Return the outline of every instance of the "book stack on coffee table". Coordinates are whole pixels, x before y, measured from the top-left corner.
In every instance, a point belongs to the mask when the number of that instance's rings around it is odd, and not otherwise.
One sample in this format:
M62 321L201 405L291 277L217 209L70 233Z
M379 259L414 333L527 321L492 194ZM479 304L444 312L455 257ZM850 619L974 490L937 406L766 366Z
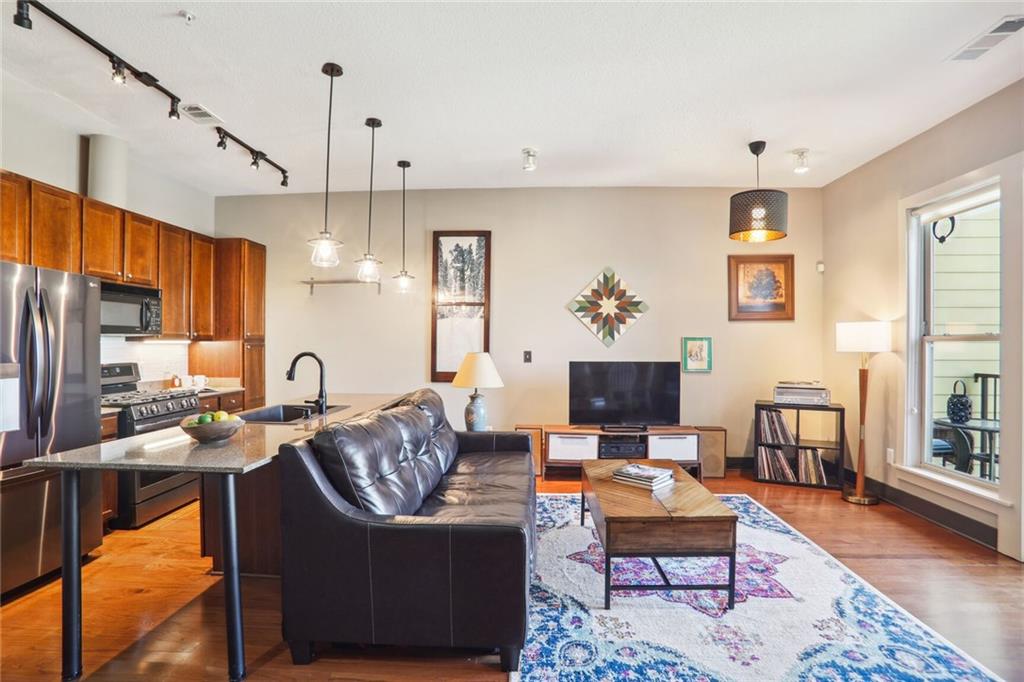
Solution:
M654 491L673 486L674 480L672 469L663 468L631 463L616 470L611 477L614 481Z

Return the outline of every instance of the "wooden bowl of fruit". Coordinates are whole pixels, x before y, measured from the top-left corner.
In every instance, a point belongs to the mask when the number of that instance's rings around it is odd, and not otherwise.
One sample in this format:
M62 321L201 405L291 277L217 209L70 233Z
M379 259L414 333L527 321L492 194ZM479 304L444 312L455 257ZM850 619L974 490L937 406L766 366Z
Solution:
M209 412L187 417L180 422L180 426L185 433L195 440L201 443L212 443L224 441L233 436L245 423L238 415L231 415L223 411Z

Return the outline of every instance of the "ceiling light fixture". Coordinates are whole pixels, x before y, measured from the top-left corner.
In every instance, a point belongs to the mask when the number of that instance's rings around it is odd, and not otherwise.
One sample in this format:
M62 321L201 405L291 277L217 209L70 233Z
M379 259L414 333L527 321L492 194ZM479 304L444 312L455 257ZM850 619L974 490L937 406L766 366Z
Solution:
M17 0L16 12L13 18L14 24L22 28L32 30L32 21L29 14L29 2L26 0Z
M170 107L168 115L169 118L175 120L180 120L179 106L180 100L176 97L171 99Z
M283 171L282 175L282 179L280 185L287 188L288 186L288 173Z
M227 150L227 135L223 130L219 130L218 133L219 141L218 139L217 147L223 150Z
M793 150L792 154L794 155L794 165L793 172L800 175L805 174L810 171L808 160L809 149L802 148L800 149Z
M371 247L372 227L373 174L374 170L375 146L375 130L383 125L381 120L373 117L366 119L365 125L371 129L371 150L368 209L367 249L362 258L356 261L359 266L357 273L357 279L362 282L373 283L380 282L380 266L382 262L373 255Z
M730 202L730 216L729 237L735 240L749 242L764 242L785 238L787 233L788 196L784 191L769 189L761 189L759 185L759 157L764 151L767 144L763 141L753 141L747 146L756 159L757 188L732 195Z
M321 72L330 78L329 100L327 126L326 161L324 201L324 225L317 238L306 241L313 249L311 261L314 266L321 267L336 267L340 262L338 251L343 245L339 240L334 239L328 228L328 215L330 191L329 185L330 169L330 146L334 79L343 74L342 66L329 62L322 65ZM282 186L287 186L287 172L282 181Z
M110 59L112 70L111 80L116 84L121 85L125 85L127 81L124 63L115 57Z
M223 150L227 149L227 141L230 140L247 151L250 156L250 167L254 170L258 170L262 162L276 169L282 176L281 186L288 187L287 183L289 171L279 164L275 162L263 152L256 149L224 128L217 125L214 129L218 136L217 147Z
M251 153L251 159L250 167L254 170L258 170L260 161L264 155L261 152L255 151Z
M394 277L397 281L398 287L400 293L406 293L410 290L414 277L407 272L406 267L406 170L412 165L408 160L399 160L396 165L402 169L402 268L399 274Z
M537 150L529 147L522 148L522 170L529 172L535 171L537 167Z

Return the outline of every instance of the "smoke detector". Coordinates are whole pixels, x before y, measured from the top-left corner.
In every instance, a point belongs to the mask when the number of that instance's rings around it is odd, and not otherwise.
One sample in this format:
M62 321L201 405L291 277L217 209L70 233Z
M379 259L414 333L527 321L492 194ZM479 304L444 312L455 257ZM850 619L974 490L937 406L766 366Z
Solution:
M215 126L224 124L222 120L201 104L188 104L180 107L180 111L195 123L205 126Z
M950 57L954 61L972 61L979 58L1010 36L1024 28L1024 15L1009 15L1004 17L991 29L977 36Z

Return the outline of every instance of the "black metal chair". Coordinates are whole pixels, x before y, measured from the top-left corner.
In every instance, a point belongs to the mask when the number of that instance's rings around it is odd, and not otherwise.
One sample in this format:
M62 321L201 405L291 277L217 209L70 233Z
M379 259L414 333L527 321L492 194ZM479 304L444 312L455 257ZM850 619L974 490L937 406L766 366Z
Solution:
M955 470L965 473L971 474L973 469L973 462L975 458L973 454L973 439L969 434L960 429L940 427L934 427L933 432L933 445L932 449L933 455L942 459L943 466L952 463Z

